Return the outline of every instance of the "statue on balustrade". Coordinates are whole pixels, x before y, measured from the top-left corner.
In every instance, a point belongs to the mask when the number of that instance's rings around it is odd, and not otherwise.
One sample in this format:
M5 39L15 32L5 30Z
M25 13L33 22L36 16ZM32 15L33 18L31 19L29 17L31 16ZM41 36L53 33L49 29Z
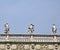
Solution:
M52 27L52 32L55 33L57 32L57 29L54 23Z
M33 33L34 29L34 25L32 24L30 24L28 28L30 33Z
M5 26L5 33L9 33L9 24L7 23L3 26Z

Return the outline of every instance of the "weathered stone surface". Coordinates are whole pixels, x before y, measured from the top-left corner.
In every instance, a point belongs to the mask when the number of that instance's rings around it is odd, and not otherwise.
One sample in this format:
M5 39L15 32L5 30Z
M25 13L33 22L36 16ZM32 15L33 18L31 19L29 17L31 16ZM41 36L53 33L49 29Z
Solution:
M0 44L0 49L5 49L5 45L4 44Z
M35 49L39 50L41 46L38 44L35 46Z
M27 50L31 49L30 48L30 46L28 45L24 45L24 49Z
M6 40L7 36L4 34L0 34L0 50L56 50L56 49L60 50L60 35L47 35L33 34L8 34L8 40L7 38ZM4 36L4 40L3 38ZM2 39L3 39L3 40L2 41Z
M16 44L12 44L11 47L11 49L17 49L17 48Z

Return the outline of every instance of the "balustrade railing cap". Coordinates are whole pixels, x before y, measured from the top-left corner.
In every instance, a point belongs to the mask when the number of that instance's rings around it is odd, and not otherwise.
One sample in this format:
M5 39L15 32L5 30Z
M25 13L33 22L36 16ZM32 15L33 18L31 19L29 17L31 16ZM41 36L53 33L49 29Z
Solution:
M60 34L11 34L13 33L7 35L12 36L32 36L30 35L35 36L46 36L50 37L55 36L60 37ZM6 36L6 34L0 34L0 36Z

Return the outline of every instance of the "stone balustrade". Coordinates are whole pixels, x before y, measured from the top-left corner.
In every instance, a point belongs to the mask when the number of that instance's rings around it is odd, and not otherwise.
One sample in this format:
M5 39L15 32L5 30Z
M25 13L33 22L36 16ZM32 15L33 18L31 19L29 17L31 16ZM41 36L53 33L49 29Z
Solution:
M0 34L0 50L56 50L56 49L60 50L60 35L52 35L38 34L10 34L6 35L4 34ZM2 47L3 47L3 48L2 49Z
M44 34L39 35L41 34L37 35L39 34L35 35L37 34L31 34L33 35L29 34L31 35L27 34L18 34L20 35L16 34L10 34L7 36L4 34L0 34L0 42L5 41L18 42L54 42L54 36L55 36L55 42L59 42L60 42L60 36L58 35L44 35L46 34L42 35ZM31 37L32 35L32 39ZM57 40L58 41L56 41L56 40Z

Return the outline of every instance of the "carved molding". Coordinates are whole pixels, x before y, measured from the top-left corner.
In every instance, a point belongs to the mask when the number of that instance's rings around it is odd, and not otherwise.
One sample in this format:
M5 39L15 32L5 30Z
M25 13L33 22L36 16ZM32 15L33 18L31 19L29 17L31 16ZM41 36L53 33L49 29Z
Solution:
M56 49L56 46L58 50L60 50L60 45L56 44L11 44L7 43L9 44L0 44L0 50L2 49L2 50L6 49L4 50L8 49L13 50L32 50L30 49L35 50L52 50ZM8 48L7 49L7 47L8 47Z

